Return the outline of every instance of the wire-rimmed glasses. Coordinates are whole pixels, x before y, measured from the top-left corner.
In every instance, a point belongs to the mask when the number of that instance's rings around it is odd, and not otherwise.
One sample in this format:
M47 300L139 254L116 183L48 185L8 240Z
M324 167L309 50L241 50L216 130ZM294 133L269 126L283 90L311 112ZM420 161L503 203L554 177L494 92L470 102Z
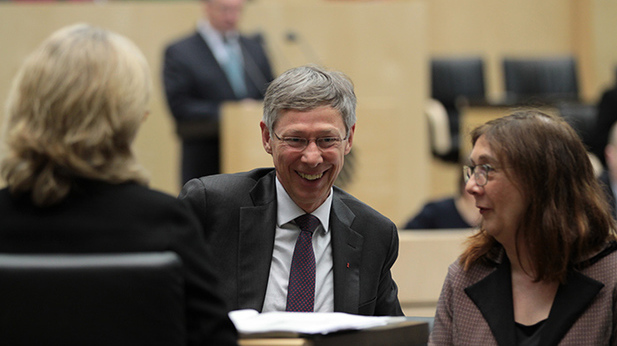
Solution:
M326 137L322 137L313 139L309 139L301 137L279 137L276 133L272 132L276 138L284 143L289 147L298 150L304 150L308 146L311 141L314 141L318 147L323 150L334 148L339 146L341 142L348 138L332 137L333 136Z
M468 182L472 175L474 175L475 182L478 186L483 187L488 183L488 175L490 171L494 170L494 168L487 164L482 165L468 166L467 165L463 166L463 173L466 184Z

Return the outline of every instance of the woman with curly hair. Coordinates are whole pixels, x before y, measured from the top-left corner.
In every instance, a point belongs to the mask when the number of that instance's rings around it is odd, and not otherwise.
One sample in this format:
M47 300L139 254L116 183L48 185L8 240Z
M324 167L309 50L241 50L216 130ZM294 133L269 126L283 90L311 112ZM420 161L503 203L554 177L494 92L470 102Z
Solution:
M197 218L176 198L148 188L146 174L135 158L132 145L138 130L147 115L151 88L151 77L145 57L131 41L120 35L84 24L77 24L60 29L43 42L24 62L14 82L8 99L4 130L4 145L0 171L8 187L0 190L0 253L36 254L71 253L83 254L173 251L181 258L183 266L186 321L177 321L184 325L189 344L235 345L237 336L219 292L209 253ZM71 326L66 326L65 335L71 335ZM10 312L4 311L5 317L10 321Z

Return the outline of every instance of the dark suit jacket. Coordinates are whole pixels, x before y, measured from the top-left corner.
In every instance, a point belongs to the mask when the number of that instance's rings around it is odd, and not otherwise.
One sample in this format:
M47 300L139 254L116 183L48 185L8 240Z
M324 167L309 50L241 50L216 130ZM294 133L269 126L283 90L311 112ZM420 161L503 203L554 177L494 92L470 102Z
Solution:
M227 311L217 286L217 279L212 269L212 261L204 241L199 222L186 206L175 198L132 183L113 185L102 182L83 180L77 182L74 191L61 203L52 207L40 208L33 205L27 195L16 199L5 189L0 190L0 253L105 253L174 251L179 255L185 267L187 332L191 345L236 345L236 331L226 315Z
M243 173L209 176L189 181L181 191L180 198L189 202L200 219L206 233L207 240L212 246L218 259L217 265L223 278L223 291L228 304L233 309L250 308L261 311L264 301L274 244L277 209L277 205L274 168L266 168ZM398 290L389 270L398 256L398 235L395 225L385 217L350 195L335 187L330 218L334 277L334 311L366 315L403 315L397 296Z
M617 209L615 206L615 197L614 193L612 189L611 183L608 170L604 170L600 176L599 175L599 180L611 209L612 214L615 219L617 219Z
M198 32L172 43L165 49L163 73L163 78L168 104L172 114L177 122L178 133L182 139L218 137L219 106L222 102L238 100L224 71L218 63L209 46ZM240 44L244 60L248 98L257 99L263 99L267 84L272 81L273 77L269 61L260 41L256 39L240 36Z
M450 266L439 300L433 328L428 345L489 345L516 346L510 264L503 251L494 262L485 264L478 263L465 272L457 261ZM541 346L559 345L617 345L617 266L617 244L613 242L581 268L571 268L568 274L567 282L559 287L548 318L542 327Z
M595 154L605 167L606 166L604 150L609 140L609 133L612 126L617 120L617 86L613 86L603 92L600 100L597 106L597 113L595 125L591 135L590 151Z

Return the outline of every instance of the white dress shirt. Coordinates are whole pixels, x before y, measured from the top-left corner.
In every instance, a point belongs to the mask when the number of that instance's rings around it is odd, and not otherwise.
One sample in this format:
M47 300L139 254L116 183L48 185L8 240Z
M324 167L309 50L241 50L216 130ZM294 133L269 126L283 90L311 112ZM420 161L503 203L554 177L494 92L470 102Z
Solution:
M297 217L306 213L294 203L277 178L276 182L277 202L277 217L274 247L266 293L262 311L285 311L286 307L287 293L291 263L296 241L301 229L292 221ZM321 224L315 231L312 238L312 242L316 261L315 297L314 312L330 312L334 311L333 265L331 245L331 233L329 227L329 219L332 202L332 188L329 196L323 204L311 214L317 217Z

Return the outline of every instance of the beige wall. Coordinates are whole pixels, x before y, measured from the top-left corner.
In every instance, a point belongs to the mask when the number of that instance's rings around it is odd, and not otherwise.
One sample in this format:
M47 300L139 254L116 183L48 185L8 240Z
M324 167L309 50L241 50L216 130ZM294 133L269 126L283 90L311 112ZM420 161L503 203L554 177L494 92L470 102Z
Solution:
M358 148L362 149L363 137L380 136L384 139L370 150L383 151L383 160L360 164L357 168L363 172L352 192L400 224L440 187L439 195L448 192L442 186L455 186L454 181L444 181L439 172L449 167L437 166L438 173L432 173L425 143L417 146L415 140L425 141L420 95L428 95L426 61L418 60L422 55L480 54L487 59L487 79L490 96L499 97L502 91L501 58L506 55L543 55L559 53L574 53L585 63L581 67L583 93L588 100L595 101L603 88L613 82L613 72L617 59L617 29L614 24L617 13L617 3L604 0L458 0L346 1L254 0L248 4L243 25L247 31L259 30L266 32L276 72L316 59L307 50L313 50L319 61L349 73L356 83L359 99ZM107 27L130 37L141 47L150 62L155 81L155 96L152 102L152 114L137 139L138 157L152 173L152 186L173 194L178 193L178 143L165 105L160 82L161 55L165 43L192 30L201 10L197 2L174 1L169 2L46 3L38 4L0 2L0 46L4 47L0 67L0 106L4 106L9 84L24 56L53 30L80 20ZM284 33L291 28L306 42L290 43L284 39ZM385 184L389 180L402 184L395 190ZM403 117L405 106L410 117ZM395 163L400 156L405 162Z
M595 81L594 90L598 96L601 91L606 87L612 85L615 81L615 70L617 67L617 25L614 24L617 17L617 1L597 0L592 2L591 12L593 20L590 24L591 28L591 37L590 41L594 44L590 48L593 53L595 58L591 66L595 75Z
M164 44L174 38L191 30L199 13L199 8L196 3L145 2L139 3L122 2L97 4L91 3L67 3L13 4L0 2L0 47L4 47L0 67L0 102L3 111L6 97L10 83L22 60L45 38L53 31L61 27L78 22L85 22L105 27L130 37L143 51L150 65L154 80L154 95L151 105L151 114L141 129L136 142L136 150L140 161L152 173L152 187L177 195L179 182L178 173L179 160L178 155L178 144L161 89L160 74L162 51Z

